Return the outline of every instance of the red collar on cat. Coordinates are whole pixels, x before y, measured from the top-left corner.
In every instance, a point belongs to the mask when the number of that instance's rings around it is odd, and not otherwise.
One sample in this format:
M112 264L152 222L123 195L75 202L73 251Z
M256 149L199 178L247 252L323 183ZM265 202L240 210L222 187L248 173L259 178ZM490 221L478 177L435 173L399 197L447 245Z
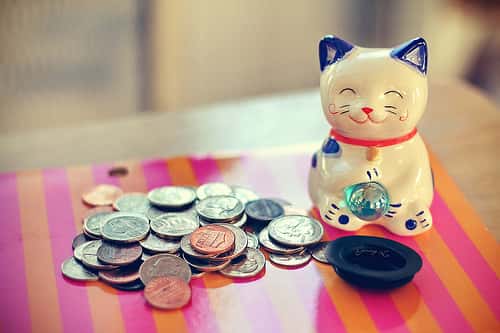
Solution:
M342 135L333 129L330 130L330 136L336 140L344 143L361 146L370 147L382 147L389 146L401 143L409 140L415 136L417 132L417 128L415 128L407 134L399 137L392 138L380 140L369 140L353 138L347 137Z

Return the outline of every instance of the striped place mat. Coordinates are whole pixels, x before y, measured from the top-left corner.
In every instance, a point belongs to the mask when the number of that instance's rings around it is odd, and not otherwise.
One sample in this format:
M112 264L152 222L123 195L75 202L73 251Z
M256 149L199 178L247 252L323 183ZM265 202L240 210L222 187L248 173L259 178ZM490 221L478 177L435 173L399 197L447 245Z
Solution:
M192 281L192 303L181 310L167 312L154 310L145 305L142 292L120 292L100 282L77 283L64 279L60 272L60 263L72 255L71 240L82 228L81 218L88 209L81 203L81 193L96 184L109 183L118 185L126 191L145 192L152 188L164 185L193 185L213 181L220 181L248 186L262 196L284 198L303 208L311 206L306 190L310 153L301 150L292 152L259 152L233 157L195 156L121 163L129 168L129 175L122 178L108 177L109 165L98 165L26 171L0 175L0 197L1 229L0 244L2 271L0 275L0 332L215 332L274 332L500 332L500 253L498 244L436 158L431 156L436 188L432 211L435 223L431 231L414 238L396 237L377 227L367 227L354 234L383 236L399 241L416 250L423 257L423 267L412 283L391 292L370 292L353 288L338 277L330 266L312 261L303 268L290 270L277 268L268 261L265 274L255 281L241 282L212 272ZM325 226L327 239L351 234Z

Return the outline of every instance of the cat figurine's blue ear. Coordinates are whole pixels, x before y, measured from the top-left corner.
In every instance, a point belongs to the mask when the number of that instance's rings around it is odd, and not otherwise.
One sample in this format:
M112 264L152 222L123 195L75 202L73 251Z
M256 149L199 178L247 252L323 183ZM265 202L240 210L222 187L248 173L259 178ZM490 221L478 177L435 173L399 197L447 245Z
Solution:
M330 35L323 37L319 44L319 54L320 68L322 72L326 67L336 62L341 59L350 51L355 47L348 42L333 36Z
M394 58L402 61L408 64L417 69L426 76L427 70L428 56L427 45L426 41L420 37L409 41L396 47L391 51L390 55Z

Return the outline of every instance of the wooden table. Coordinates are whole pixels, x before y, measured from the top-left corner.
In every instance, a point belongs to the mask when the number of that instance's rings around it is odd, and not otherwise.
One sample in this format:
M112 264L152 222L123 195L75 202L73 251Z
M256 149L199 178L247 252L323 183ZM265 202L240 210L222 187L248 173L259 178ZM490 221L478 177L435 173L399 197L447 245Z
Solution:
M233 151L294 145L311 145L311 152L329 132L320 110L319 93L315 90L286 95L278 95L199 108L188 112L155 112L141 113L135 116L73 128L66 128L0 135L0 171L91 163L98 162L224 151ZM500 176L498 158L500 151L500 113L496 106L476 89L459 82L439 79L430 82L429 107L419 126L420 132L496 237L500 240L500 225L497 221L500 217Z

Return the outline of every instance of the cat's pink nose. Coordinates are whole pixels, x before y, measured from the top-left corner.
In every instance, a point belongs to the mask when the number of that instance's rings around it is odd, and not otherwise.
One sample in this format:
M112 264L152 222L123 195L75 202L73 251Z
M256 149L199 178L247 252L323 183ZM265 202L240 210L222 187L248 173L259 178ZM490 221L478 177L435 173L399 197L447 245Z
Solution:
M367 113L367 115L373 111L373 109L369 107L363 107L362 110L366 115Z

